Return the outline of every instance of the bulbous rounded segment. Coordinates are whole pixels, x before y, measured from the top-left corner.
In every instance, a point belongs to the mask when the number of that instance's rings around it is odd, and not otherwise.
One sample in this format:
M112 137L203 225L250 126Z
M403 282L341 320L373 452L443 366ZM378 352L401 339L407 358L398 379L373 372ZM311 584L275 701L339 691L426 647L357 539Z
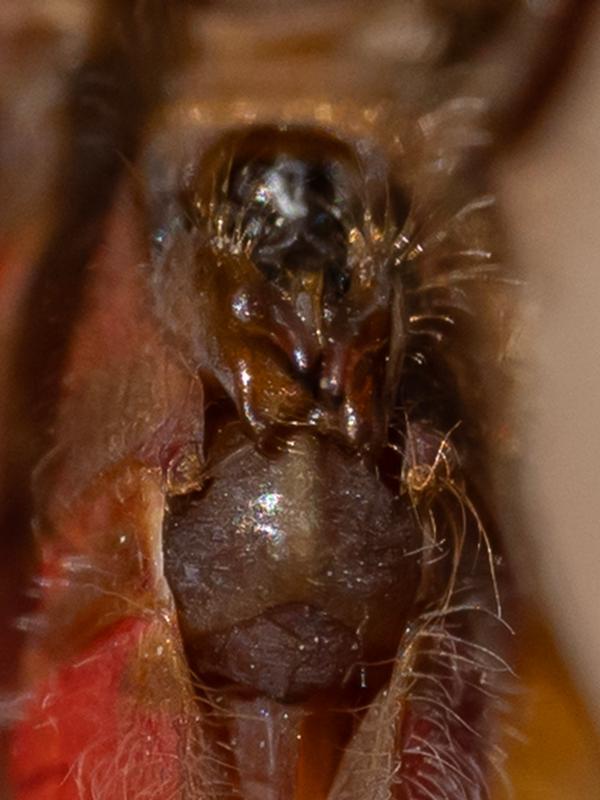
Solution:
M224 431L209 457L214 464L203 492L172 499L164 527L165 573L177 603L182 630L194 668L201 674L215 673L279 697L294 697L344 681L357 662L392 658L413 607L421 576L421 533L408 502L393 495L361 461L333 441L304 433L292 435L272 455L259 451L233 425ZM272 687L257 685L249 662L264 665L276 652L278 664L271 672ZM303 654L322 662L322 669L310 672Z

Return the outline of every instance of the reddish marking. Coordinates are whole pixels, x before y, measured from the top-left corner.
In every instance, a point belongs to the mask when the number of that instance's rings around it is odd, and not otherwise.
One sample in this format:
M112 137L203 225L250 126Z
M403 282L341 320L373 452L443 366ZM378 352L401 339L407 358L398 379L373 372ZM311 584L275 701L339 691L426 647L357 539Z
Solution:
M152 736L152 753L160 752L164 756L161 783L166 797L175 797L180 780L177 756L178 737L174 725L157 711L138 707L135 717L123 718L123 683L151 622L134 618L123 621L101 636L75 660L60 668L46 679L27 710L27 715L14 732L11 745L10 775L14 789L14 800L96 800L91 788L95 770L99 771L104 787L103 798L151 796L152 788L156 788L156 772L145 770L138 750L123 754L122 743L124 721L128 740L142 743ZM109 768L120 763L119 754L128 758L128 768L111 777Z

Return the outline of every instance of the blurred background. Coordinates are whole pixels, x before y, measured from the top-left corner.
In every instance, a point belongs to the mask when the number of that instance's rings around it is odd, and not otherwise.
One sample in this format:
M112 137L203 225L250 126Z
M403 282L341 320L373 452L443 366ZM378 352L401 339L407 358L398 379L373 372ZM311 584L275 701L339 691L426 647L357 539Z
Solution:
M521 336L528 366L517 416L526 455L524 497L527 535L522 579L529 589L533 614L529 651L521 672L531 691L523 713L525 741L514 745L508 761L516 800L552 800L565 797L586 800L600 796L600 762L597 733L600 717L600 484L598 464L600 441L600 7L590 12L573 60L535 125L499 168L497 178L512 256L527 275L529 309Z

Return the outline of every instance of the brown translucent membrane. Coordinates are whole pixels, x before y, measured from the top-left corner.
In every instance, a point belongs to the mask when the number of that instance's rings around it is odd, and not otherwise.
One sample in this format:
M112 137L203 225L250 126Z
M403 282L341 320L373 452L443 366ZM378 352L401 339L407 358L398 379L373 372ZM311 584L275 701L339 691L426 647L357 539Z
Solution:
M193 493L171 498L164 525L165 573L176 602L183 639L202 715L206 746L216 766L210 782L223 787L223 797L352 800L357 797L425 798L435 785L456 792L486 785L490 754L495 744L496 699L503 693L508 671L500 655L506 648L506 631L494 616L494 579L486 558L478 558L477 530L462 531L470 540L459 547L444 539L460 515L460 506L438 509L440 542L427 542L415 507L390 489L356 454L306 432L282 435L270 453L254 446L237 423L228 423L211 439L205 485ZM426 491L422 483L439 453L440 441L426 426L412 425L406 459L414 468L407 478L415 491Z
M220 762L219 778L228 797L240 792L243 798L326 797L360 716L390 678L402 635L412 615L421 579L421 530L406 498L401 500L377 478L372 468L352 450L308 431L280 431L267 448L258 448L237 422L227 422L214 432L214 411L206 433L209 443L205 483L195 492L170 498L163 530L165 574L175 598L188 663L197 683L197 699L204 713L207 747Z
M309 433L295 433L279 443L279 452L268 454L258 451L236 426L228 426L207 456L212 463L203 491L171 500L164 527L165 573L178 605L183 633L196 673L214 672L249 689L281 700L304 699L319 691L358 683L358 663L392 659L414 606L421 573L422 535L407 498L395 497L356 454Z

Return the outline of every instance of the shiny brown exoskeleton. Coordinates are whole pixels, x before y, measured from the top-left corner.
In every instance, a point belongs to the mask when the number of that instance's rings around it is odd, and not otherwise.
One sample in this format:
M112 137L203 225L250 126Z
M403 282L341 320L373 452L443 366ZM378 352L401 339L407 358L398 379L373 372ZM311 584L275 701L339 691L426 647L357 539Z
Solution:
M98 6L87 73L84 62L69 118L82 154L64 188L71 200L42 256L30 296L53 307L23 334L14 362L40 368L49 403L33 406L27 424L16 414L14 451L17 519L34 520L40 555L36 615L20 618L27 633L23 670L30 693L11 741L10 772L16 800L192 799L477 800L490 792L490 774L500 766L499 731L509 674L503 604L511 599L493 511L511 491L502 489L515 453L504 406L511 379L515 277L499 267L501 246L488 171L498 142L518 128L509 116L522 107L570 4L475 2L311 3L295 8L265 3L170 4L175 23L160 34L168 13L160 2L131 13L109 2ZM88 107L102 119L109 143L98 156ZM97 192L84 192L86 170L103 177ZM60 287L73 290L59 326ZM118 98L118 114L102 116L106 97ZM21 397L31 398L32 388L16 370ZM123 31L137 31L126 58ZM99 106L86 103L86 78ZM515 64L525 76L516 87Z
M384 454L404 353L405 314L394 244L407 218L406 203L390 203L394 190L383 168L377 170L370 200L368 171L380 165L360 162L352 151L310 129L285 131L261 128L218 144L218 156L201 161L182 202L188 226L162 235L151 278L158 310L186 348L190 365L213 387L209 410L209 442L201 456L207 462L194 493L170 500L165 533L165 574L173 589L197 669L215 671L280 699L298 697L351 680L357 663L393 657L418 587L421 537L408 500L392 490L401 477L390 472L387 485L376 472Z

